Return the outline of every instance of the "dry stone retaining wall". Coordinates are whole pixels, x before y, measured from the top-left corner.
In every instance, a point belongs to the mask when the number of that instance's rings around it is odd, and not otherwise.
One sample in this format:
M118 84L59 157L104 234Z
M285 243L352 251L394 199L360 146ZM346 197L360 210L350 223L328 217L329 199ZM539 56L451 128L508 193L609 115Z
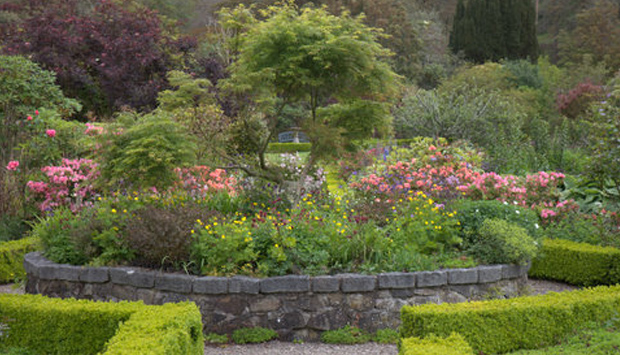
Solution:
M193 301L200 307L206 332L226 333L241 327L263 326L276 330L283 339L316 340L322 331L337 329L349 324L371 331L387 327L394 328L400 324L400 308L404 305L447 302L452 303L484 298L509 297L518 294L527 281L527 266L509 265L481 266L469 269L454 269L409 273L386 273L375 275L345 274L312 277L300 275L283 276L260 279L241 276L227 277L201 277L131 268L87 267L56 264L46 259L39 253L26 254L24 265L28 276L26 292L55 297L100 300L142 300L147 304L162 304L168 302Z

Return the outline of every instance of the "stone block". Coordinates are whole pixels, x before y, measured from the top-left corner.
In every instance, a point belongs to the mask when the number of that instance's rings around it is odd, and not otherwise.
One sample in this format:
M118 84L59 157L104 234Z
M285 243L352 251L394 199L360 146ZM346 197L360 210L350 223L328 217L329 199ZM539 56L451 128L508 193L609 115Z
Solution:
M502 278L505 279L512 279L521 277L527 275L530 266L529 264L527 265L502 265Z
M72 265L61 264L57 264L55 266L56 272L55 270L56 279L66 281L79 281L79 276L81 271L80 267Z
M341 287L342 291L346 293L359 292L367 292L374 291L376 287L377 280L376 276L367 275L351 274L342 274L337 276L341 279Z
M25 255L24 257L24 261L23 265L27 274L37 277L39 276L39 267L46 264L51 264L51 262L42 256L40 252L33 252Z
M444 271L425 271L416 273L417 281L417 288L426 287L433 287L442 286L447 284L447 273Z
M284 330L300 329L305 327L308 322L308 317L304 316L304 314L298 311L293 311L286 313L282 314L269 320L269 328L276 330Z
M478 271L478 279L479 283L487 283L494 282L498 281L502 279L502 265L492 265L490 266L480 266L476 268Z
M321 293L336 292L340 291L340 279L336 277L332 276L318 276L311 279L312 289L313 292Z
M84 267L86 268L81 268L79 276L79 280L83 282L92 283L103 283L109 281L109 268L105 267Z
M187 275L179 274L160 274L155 279L155 288L159 290L166 291L171 291L179 293L190 293L192 290L192 284L195 277Z
M403 289L415 287L415 273L408 273L394 272L392 273L384 273L378 275L378 285L379 289Z
M57 269L57 265L51 264L49 265L40 265L38 266L38 270L39 278L43 280L55 280L57 279L57 275L56 271Z
M155 283L156 272L149 272L141 271L129 268L110 268L109 270L110 280L112 283L122 285L128 285L141 288L150 288L154 287Z
M258 294L260 289L260 281L259 279L241 276L235 276L229 279L229 293L239 293L254 294Z
M229 279L226 277L201 277L194 279L193 287L193 292L201 294L224 294L228 292L228 287Z
M448 283L454 285L469 284L473 284L478 282L478 270L475 268L471 268L469 269L455 269L447 270L448 276Z
M285 276L272 277L267 278L260 281L260 293L276 293L299 292L308 292L310 289L310 280L309 276L305 275L289 275Z
M260 299L250 300L250 310L253 312L257 312L261 313L275 311L281 307L282 303L277 297L273 296L268 296Z

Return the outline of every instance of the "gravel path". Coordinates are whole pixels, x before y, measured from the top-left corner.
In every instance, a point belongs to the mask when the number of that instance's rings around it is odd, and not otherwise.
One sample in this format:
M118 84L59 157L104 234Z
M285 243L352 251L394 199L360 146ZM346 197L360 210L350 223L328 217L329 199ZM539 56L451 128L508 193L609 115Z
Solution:
M331 345L319 343L308 343L298 344L287 342L273 341L268 343L248 345L231 345L217 346L209 345L205 346L204 355L318 355L329 355L333 354L344 355L393 355L397 354L397 349L396 345L371 343L356 345ZM550 292L559 292L578 289L577 287L558 282L529 279L526 294L535 295ZM0 293L24 293L23 287L17 287L13 285L0 285Z
M222 347L206 346L204 354L209 355L275 355L279 354L294 355L328 355L332 354L345 355L393 355L397 354L397 349L396 345L386 345L373 343L369 343L357 345L334 345L318 343L310 343L296 344L288 342L273 341L268 343L249 345L233 345Z

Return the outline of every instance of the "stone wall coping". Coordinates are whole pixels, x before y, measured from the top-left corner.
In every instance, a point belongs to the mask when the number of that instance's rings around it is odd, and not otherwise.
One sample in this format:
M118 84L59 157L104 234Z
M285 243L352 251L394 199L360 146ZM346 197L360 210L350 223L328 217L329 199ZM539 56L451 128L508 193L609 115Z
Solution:
M153 288L159 290L183 293L212 294L242 293L249 294L302 293L308 292L321 293L331 293L336 292L353 293L420 288L428 288L455 285L481 284L519 278L527 275L530 265L488 265L465 269L448 269L432 271L380 273L376 275L354 274L343 274L316 276L312 277L305 275L291 275L262 278L257 278L242 276L225 277L197 276L178 273L167 273L130 267L93 267L56 264L43 257L40 252L25 254L24 265L27 273L44 280L54 280L93 283L109 283L131 286L138 288Z

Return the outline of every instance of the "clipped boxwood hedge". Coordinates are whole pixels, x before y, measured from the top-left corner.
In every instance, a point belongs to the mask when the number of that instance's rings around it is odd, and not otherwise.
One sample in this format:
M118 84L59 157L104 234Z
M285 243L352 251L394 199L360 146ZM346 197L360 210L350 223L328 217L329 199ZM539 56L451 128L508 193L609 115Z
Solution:
M26 348L40 354L105 354L122 354L126 355L151 354L203 354L202 326L200 312L194 303L166 304L162 306L147 306L139 302L106 303L71 299L65 300L35 295L18 295L6 294L0 296L0 312L1 346Z
M601 285L612 285L620 282L620 250L612 247L604 247L558 239L545 239L539 257L533 260L529 273L531 277L563 281L571 284L588 286Z
M0 242L0 284L12 282L17 278L23 278L25 275L24 264L24 255L30 252L36 251L38 244L38 239L34 237L30 237L17 240L4 242Z
M453 355L474 355L473 349L471 347L462 336L456 333L453 333L446 338L439 337L432 335L426 338L411 337L402 340L399 349L399 355L444 355L448 354Z
M427 304L419 306L406 306L401 309L401 338L416 337L425 337L432 334L442 337L446 337L455 332L463 336L475 351L487 354L497 354L519 349L530 349L548 346L559 340L568 333L589 321L603 322L615 317L620 311L620 285L618 286L604 286L576 291L510 299L453 304Z
M311 148L311 143L269 143L267 150L267 153L281 154L285 153L306 152L310 152Z

